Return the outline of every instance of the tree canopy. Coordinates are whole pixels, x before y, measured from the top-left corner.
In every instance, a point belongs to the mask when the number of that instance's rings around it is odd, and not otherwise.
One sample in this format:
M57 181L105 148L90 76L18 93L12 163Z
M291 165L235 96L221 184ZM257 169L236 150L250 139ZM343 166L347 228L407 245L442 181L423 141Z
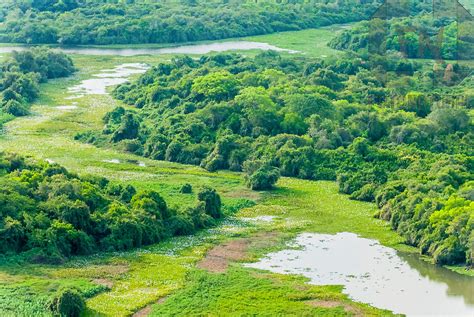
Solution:
M318 27L338 23L344 23L361 20L368 17L376 9L376 4L363 1L364 5L359 5L352 0L330 2L323 0L282 2L278 1L197 0L193 1L156 1L134 0L123 1L81 0L36 0L32 1L20 0L11 1L7 0L0 3L0 42L38 44L63 44L67 45L90 44L132 44L155 43L174 43L231 38Z
M196 207L176 209L169 207L158 191L138 191L132 186L113 183L102 177L87 176L81 177L68 171L59 165L45 162L37 162L16 155L0 152L0 254L10 254L21 253L28 259L35 262L57 263L70 256L90 254L99 251L118 251L155 243L169 236L191 233L198 229L211 226L215 219L222 217L220 197L214 189L206 188L199 191ZM63 294L52 303L52 310L62 311L70 309L77 310L78 302L71 306L62 300L69 300L72 294Z
M234 54L220 54L195 60L185 57L155 66L135 81L121 85L112 94L136 109L116 108L104 118L104 131L92 131L78 135L77 139L101 145L122 148L123 142L134 142L133 153L154 159L199 165L210 171L225 169L244 171L248 187L257 190L271 189L281 175L316 180L337 180L341 192L348 194L354 199L377 202L380 208L379 217L385 219L412 244L420 247L421 252L432 255L438 263L458 263L469 261L472 247L470 234L459 235L454 232L473 232L471 200L473 174L473 141L472 106L468 97L473 91L472 81L453 87L442 80L437 81L432 70L424 64L394 56L381 57L352 54L325 60L285 58L273 52L265 52L253 59ZM121 127L130 120L134 121L132 133L123 136ZM462 66L444 64L455 69ZM460 202L455 207L450 201Z

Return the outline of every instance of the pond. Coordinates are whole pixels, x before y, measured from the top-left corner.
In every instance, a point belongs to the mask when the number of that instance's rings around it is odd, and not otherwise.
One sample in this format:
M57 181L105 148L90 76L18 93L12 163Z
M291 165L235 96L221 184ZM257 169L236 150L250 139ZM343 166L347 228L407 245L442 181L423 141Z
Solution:
M79 84L68 89L69 93L74 94L71 96L65 99L75 99L83 97L85 95L103 95L108 94L107 89L109 87L115 86L127 82L132 75L145 73L149 66L145 64L137 63L126 63L118 66L113 69L106 69L97 74L93 75L93 78L84 80Z
M249 267L285 274L298 274L309 278L309 283L317 285L343 285L345 293L354 300L369 304L373 306L409 316L435 315L442 316L474 316L474 278L455 273L444 268L433 265L422 260L416 255L408 255L399 253L393 249L383 246L377 241L363 238L351 233L339 233L335 235L306 233L298 236L289 249L269 254L258 262L245 265Z
M297 51L280 48L266 43L246 41L223 41L204 44L186 45L162 48L127 48L123 49L115 48L98 48L76 47L69 47L55 48L69 54L98 55L106 55L125 56L146 55L175 54L206 54L212 52L221 52L235 50L253 50L257 49L262 50L272 50L291 53L297 53ZM14 51L22 51L29 48L26 46L0 46L0 53L10 53Z

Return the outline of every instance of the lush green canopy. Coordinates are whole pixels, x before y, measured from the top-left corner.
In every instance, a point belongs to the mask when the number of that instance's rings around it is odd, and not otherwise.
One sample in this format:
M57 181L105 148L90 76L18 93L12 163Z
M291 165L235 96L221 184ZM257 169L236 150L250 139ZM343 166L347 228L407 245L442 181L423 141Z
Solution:
M449 83L432 75L434 70L427 65L394 57L361 56L351 55L324 61L307 59L284 58L273 52L265 52L253 59L231 54L207 56L195 61L188 56L155 66L136 81L119 86L114 92L115 97L136 108L132 110L117 108L104 118L105 128L100 132L91 131L76 137L99 145L111 145L154 159L199 165L211 171L220 169L245 170L248 186L254 189L270 189L280 175L311 179L337 180L341 191L356 199L378 202L380 209L379 217L389 220L394 228L404 235L409 243L420 246L421 252L431 254L438 263L457 263L467 261L472 250L473 213L472 198L474 131L472 120L473 81L451 88ZM443 65L456 70L461 66Z
M108 251L128 249L157 242L169 236L191 233L198 229L212 225L215 219L222 217L220 197L213 189L205 188L198 193L198 202L196 207L183 210L176 210L169 207L161 196L155 191L138 191L133 186L110 183L107 179L99 177L79 177L56 164L41 162L37 163L19 156L0 152L0 254L7 254L23 252L28 259L38 262L56 262L73 255L89 254L101 250Z
M351 0L335 1L315 0L311 2L300 0L282 3L278 1L241 1L234 0L190 1L98 0L16 0L1 2L0 7L0 34L0 42L39 44L112 44L173 43L230 38L284 31L318 27L338 23L345 23L366 18L375 10L376 5L362 0L365 5L358 5L357 1Z
M70 76L75 70L72 60L63 53L53 51L45 48L34 48L30 50L19 52L13 52L12 56L0 67L0 130L4 123L16 116L23 116L29 113L29 104L37 98L39 93L39 84L50 79Z

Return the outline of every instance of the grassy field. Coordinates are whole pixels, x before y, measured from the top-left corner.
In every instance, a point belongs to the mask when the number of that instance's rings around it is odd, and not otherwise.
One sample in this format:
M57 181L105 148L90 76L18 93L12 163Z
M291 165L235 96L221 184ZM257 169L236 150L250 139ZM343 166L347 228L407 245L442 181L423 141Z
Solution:
M104 69L109 69L120 64L137 62L155 64L170 56L146 56L124 57L74 55L74 62L80 71L71 78L55 80L43 85L40 99L32 107L33 115L9 122L6 126L6 134L0 136L0 149L51 160L81 174L89 173L105 176L116 182L131 183L140 189L149 188L159 191L171 205L189 205L195 203L196 195L184 195L178 192L183 183L190 183L196 188L205 185L215 187L222 196L225 206L235 209L250 200L255 206L242 209L216 228L200 232L193 236L173 238L157 245L122 253L104 254L75 258L59 266L38 265L23 263L20 258L0 258L0 316L48 316L44 303L53 291L64 285L78 287L87 297L87 316L128 316L146 307L149 314L155 316L188 314L193 315L296 315L301 316L390 315L390 313L351 301L338 286L309 286L303 278L265 273L243 267L242 262L255 260L270 250L281 248L287 240L301 232L332 233L350 231L368 238L378 239L385 245L406 251L414 251L401 243L402 239L389 228L388 224L372 217L376 207L372 204L353 201L338 193L336 183L316 182L284 178L279 181L277 190L267 193L254 192L247 189L240 174L229 172L210 173L198 167L150 160L110 149L98 148L74 141L73 136L80 131L102 128L101 117L120 103L107 95L92 95L71 101L67 88L77 84ZM242 259L232 262L225 274L211 273L198 267L208 250L226 241L238 239L251 239L261 232L272 233L276 237L267 244L253 244ZM300 31L289 37L276 34L252 38L285 48L299 50L311 56L320 56L334 53L317 41L328 41L334 30L328 29ZM243 218L269 215L277 217L273 223L246 223ZM77 109L61 110L57 106L70 105L77 101ZM106 162L120 159L120 164ZM145 166L136 165L137 161L144 162Z
M350 24L347 25L335 25L317 29L309 29L301 31L284 32L266 35L243 38L245 40L269 43L275 46L286 49L297 51L306 56L313 57L324 58L342 53L327 46L328 42L338 34L344 30L350 27Z

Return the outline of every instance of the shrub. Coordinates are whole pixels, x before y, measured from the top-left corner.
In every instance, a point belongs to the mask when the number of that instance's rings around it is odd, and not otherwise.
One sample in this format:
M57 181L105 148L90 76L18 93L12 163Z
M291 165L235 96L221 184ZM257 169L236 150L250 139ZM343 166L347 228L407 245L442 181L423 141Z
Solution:
M62 288L53 296L48 304L49 308L55 316L68 317L79 317L85 307L85 302L82 296L79 291L73 288Z
M3 107L3 112L10 114L14 116L24 116L28 114L29 112L27 106L15 100L8 100Z
M192 191L193 189L191 184L187 183L183 185L180 190L180 193L184 194L188 194L192 193Z
M247 186L253 190L267 190L272 189L280 177L280 171L276 168L271 166L268 162L260 161L245 161L244 166L245 178Z
M219 195L216 191L216 190L208 187L204 187L198 194L198 200L202 202L204 202L205 206L204 207L205 213L216 219L222 217L221 208L221 200Z

